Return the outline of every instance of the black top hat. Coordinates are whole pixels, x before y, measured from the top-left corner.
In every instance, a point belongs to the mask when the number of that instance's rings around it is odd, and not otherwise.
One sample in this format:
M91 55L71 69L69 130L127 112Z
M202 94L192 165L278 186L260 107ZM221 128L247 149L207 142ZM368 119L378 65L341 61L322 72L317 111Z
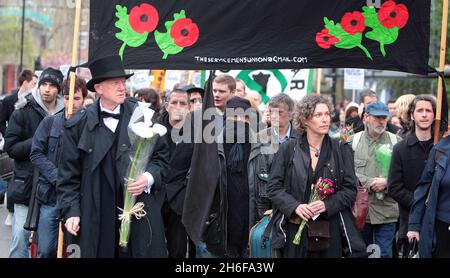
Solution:
M121 58L118 54L113 56L109 56L95 60L88 65L92 75L92 79L86 84L88 89L93 92L96 92L94 85L106 80L114 78L123 77L127 79L135 73L126 74L124 68Z

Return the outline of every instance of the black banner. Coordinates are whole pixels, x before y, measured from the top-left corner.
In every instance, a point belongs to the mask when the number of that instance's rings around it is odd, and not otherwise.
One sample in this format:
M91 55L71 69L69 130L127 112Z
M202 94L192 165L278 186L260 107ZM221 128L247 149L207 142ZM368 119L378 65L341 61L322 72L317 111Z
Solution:
M426 74L429 54L430 0L424 0L265 0L136 0L118 1L90 0L90 60L113 54L121 54L126 68L141 69L236 69L299 68L334 68L338 67L392 70L422 74Z

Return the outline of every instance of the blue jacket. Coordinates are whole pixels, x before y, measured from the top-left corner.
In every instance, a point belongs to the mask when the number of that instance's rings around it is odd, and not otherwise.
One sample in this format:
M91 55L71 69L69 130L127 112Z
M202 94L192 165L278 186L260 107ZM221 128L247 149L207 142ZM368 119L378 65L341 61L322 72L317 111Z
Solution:
M414 192L414 201L410 212L409 221L409 231L417 231L420 233L419 252L421 258L432 258L432 253L436 246L435 226L436 212L438 197L439 186L448 166L450 155L450 137L446 137L439 142L431 151L428 157L428 159L420 181ZM437 151L441 153L439 160L435 161Z
M38 170L40 174L38 182L36 197L42 204L56 205L56 190L57 170L59 154L59 146L60 138L64 129L65 116L64 109L63 111L53 116L48 116L41 121L33 137L30 159L33 164Z

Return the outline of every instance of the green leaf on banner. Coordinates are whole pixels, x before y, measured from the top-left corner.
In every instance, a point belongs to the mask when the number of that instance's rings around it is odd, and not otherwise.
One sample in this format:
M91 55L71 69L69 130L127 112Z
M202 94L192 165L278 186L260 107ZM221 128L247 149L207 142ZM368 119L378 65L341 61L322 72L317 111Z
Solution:
M170 33L171 33L171 29L173 25L177 20L181 19L186 18L184 9L179 12L181 13L175 13L174 16L174 20L170 21L166 21L165 25L167 32L163 33L156 30L154 33L156 43L160 49L164 54L162 59L167 59L168 55L173 55L177 54L183 50L184 48L177 45L175 43Z
M397 41L399 34L399 27L388 28L384 27L379 20L375 8L365 6L367 7L363 7L363 15L365 18L365 22L366 26L372 29L372 31L366 33L366 38L379 42L380 46L380 50L384 57L386 55L385 46L393 43Z
M335 43L335 47L345 49L352 49L356 47L360 48L364 52L368 58L372 60L372 57L368 50L362 45L362 33L359 33L352 35L344 31L340 23L334 23L334 21L329 19L326 17L324 18L325 28L328 29L329 33L339 39L339 42Z
M115 26L121 30L121 31L115 34L116 38L122 41L123 43L120 49L119 54L123 61L123 57L124 51L126 46L134 47L138 47L145 43L148 37L148 32L141 34L138 33L133 30L129 23L129 17L127 11L127 7L123 7L119 5L116 5L116 9L117 11L115 15L119 19L115 22Z

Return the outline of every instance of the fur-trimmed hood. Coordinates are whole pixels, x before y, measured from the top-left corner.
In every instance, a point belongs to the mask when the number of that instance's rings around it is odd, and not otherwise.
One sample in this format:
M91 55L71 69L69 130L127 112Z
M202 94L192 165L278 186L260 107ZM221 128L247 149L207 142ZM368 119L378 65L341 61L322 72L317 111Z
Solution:
M16 110L20 109L26 106L33 99L37 105L43 109L46 112L47 116L51 114L48 109L43 102L38 87L31 91L31 93L29 93L24 96L18 96L18 100L14 105ZM62 95L57 94L55 114L59 112L64 109L64 103Z
M21 109L21 108L25 107L28 102L28 101L27 97L32 93L30 92L29 92L24 95L18 95L18 99L14 105L15 110Z

